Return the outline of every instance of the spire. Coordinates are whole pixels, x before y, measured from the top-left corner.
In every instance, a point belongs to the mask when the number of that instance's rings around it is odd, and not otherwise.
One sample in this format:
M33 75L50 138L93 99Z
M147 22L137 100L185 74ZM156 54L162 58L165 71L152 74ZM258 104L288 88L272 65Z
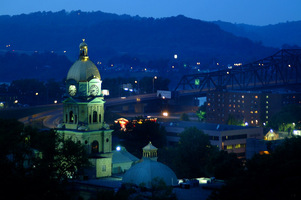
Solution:
M80 52L79 54L79 58L83 60L87 60L89 58L88 55L88 47L86 43L85 44L85 39L82 39L83 42L79 45Z

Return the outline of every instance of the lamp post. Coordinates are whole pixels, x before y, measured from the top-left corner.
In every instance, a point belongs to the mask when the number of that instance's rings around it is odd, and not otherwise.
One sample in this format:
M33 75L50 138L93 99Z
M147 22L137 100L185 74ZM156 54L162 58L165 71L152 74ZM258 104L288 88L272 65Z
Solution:
M155 79L157 79L157 76L154 76L153 81L153 94L154 92L154 87Z
M137 93L140 94L139 89L139 81L137 80L135 80L135 84L137 84Z

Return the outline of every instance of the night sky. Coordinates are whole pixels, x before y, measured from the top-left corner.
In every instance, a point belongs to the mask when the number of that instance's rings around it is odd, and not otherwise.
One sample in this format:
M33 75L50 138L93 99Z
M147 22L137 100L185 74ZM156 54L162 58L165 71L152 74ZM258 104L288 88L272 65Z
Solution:
M59 11L63 9L67 11L77 10L88 11L100 11L119 14L128 14L133 16L138 15L142 17L152 17L157 18L175 16L181 14L193 18L208 21L218 20L235 23L243 23L255 25L262 25L275 24L281 22L294 21L301 20L301 0L1 0L0 11L0 15L13 15L25 13L26 14L39 11Z

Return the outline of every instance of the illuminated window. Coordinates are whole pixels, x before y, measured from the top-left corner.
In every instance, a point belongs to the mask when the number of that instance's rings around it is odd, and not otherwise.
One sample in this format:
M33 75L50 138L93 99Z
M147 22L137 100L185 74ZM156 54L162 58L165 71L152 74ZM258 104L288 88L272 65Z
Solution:
M244 100L241 102L244 103Z
M241 145L239 144L235 144L235 149L241 148Z
M268 94L267 96L266 94L266 98L269 98Z
M268 114L268 111L266 111L266 114Z
M266 110L267 109L270 107L266 106Z
M226 148L227 150L232 149L233 149L233 146L231 145L227 145Z
M255 98L257 99L258 97L256 94Z
M266 116L266 119L268 119L268 116Z
M253 114L253 111L250 111L251 114Z
M258 111L255 111L255 113L258 113Z
M210 106L210 103L208 103L208 106Z
M270 102L266 101L266 105L267 104Z
M244 95L242 95L242 98L244 98Z
M252 119L251 124L254 124L254 121Z

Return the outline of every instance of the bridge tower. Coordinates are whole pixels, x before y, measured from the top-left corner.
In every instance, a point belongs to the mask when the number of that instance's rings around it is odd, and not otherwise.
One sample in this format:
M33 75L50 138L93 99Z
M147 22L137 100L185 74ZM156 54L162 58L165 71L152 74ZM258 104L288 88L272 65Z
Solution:
M64 138L71 138L75 141L85 145L91 158L91 161L94 167L90 176L98 178L100 177L111 176L112 156L112 130L109 130L108 125L104 123L104 105L105 103L101 88L102 83L99 71L93 62L89 59L88 52L88 47L83 38L83 42L79 46L79 58L71 67L67 75L66 86L67 97L63 102L63 123L58 133L64 134Z

